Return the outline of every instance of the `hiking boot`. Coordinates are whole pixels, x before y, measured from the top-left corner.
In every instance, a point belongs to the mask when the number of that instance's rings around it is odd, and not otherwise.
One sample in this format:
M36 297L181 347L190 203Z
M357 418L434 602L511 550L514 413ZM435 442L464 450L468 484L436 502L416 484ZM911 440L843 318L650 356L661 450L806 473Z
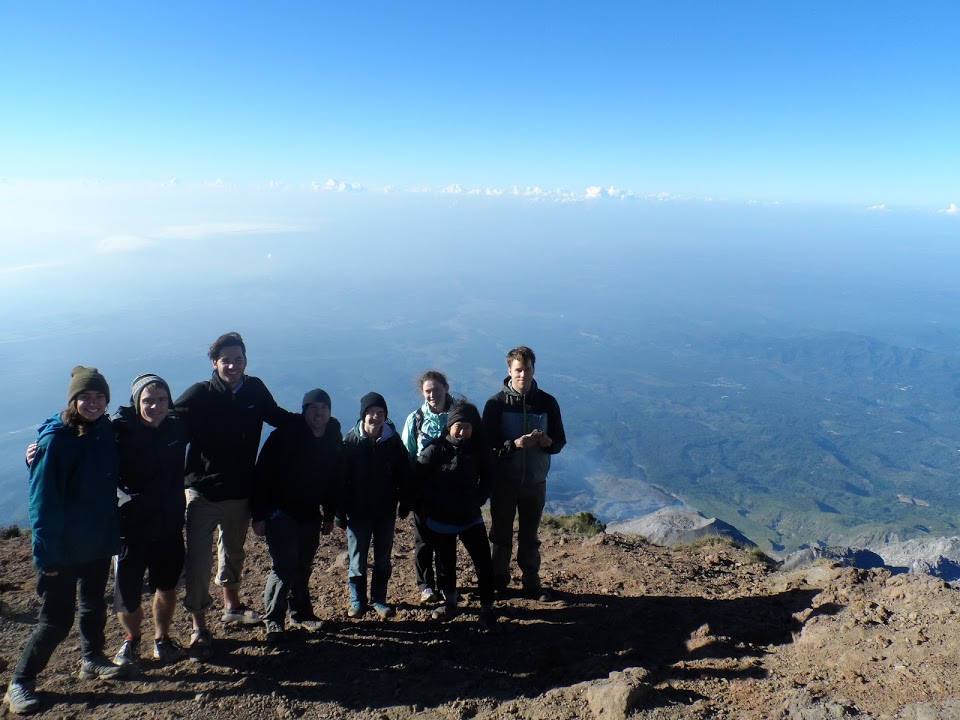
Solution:
M192 659L199 662L205 661L211 658L213 654L213 636L207 628L202 630L194 630L191 634L191 638L189 650Z
M129 674L130 666L127 664L120 665L112 662L103 655L101 655L88 659L84 659L81 666L79 677L85 680L122 678Z
M113 663L119 666L129 665L132 669L139 664L140 658L140 638L132 639L127 638L124 642L120 649L113 658Z
M377 615L382 619L386 619L395 616L395 611L393 607L385 603L377 603L373 603L373 608Z
M298 629L310 632L318 632L322 630L324 625L323 621L315 617L297 618L291 617L289 624L292 629Z
M286 634L281 624L274 621L267 620L265 623L265 633L264 638L267 643L280 643L286 639Z
M188 653L176 639L169 637L163 637L154 641L153 657L165 664L175 663L184 658Z
M496 618L492 604L482 604L478 616L478 623L482 630L487 631L491 630L496 623Z
M12 681L9 684L4 697L4 701L8 704L11 712L17 714L31 714L40 710L40 701L35 692L33 684L22 681Z
M357 602L352 602L348 610L347 614L349 618L358 618L362 616L366 612L367 608L365 604Z
M523 588L523 595L527 598L541 602L550 602L553 600L553 596L549 589L539 586L531 586Z
M443 622L450 620L457 614L457 609L455 605L443 604L434 609L431 614L431 619Z
M239 605L233 608L226 608L221 618L222 622L227 623L235 623L247 625L257 625L262 623L262 616L255 610L245 605Z
M440 599L438 594L437 594L432 587L426 587L421 591L420 600L421 604L429 604L437 602Z

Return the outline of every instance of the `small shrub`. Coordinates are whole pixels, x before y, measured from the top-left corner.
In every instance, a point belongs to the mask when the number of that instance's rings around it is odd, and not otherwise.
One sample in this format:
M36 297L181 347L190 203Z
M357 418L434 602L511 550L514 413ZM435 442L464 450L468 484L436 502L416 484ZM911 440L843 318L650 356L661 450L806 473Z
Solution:
M541 525L550 529L568 532L589 537L604 532L605 526L590 512L581 512L576 514L559 516L546 515L542 519Z
M20 537L22 534L22 532L18 525L11 525L9 526L0 528L0 538L5 539L11 539Z

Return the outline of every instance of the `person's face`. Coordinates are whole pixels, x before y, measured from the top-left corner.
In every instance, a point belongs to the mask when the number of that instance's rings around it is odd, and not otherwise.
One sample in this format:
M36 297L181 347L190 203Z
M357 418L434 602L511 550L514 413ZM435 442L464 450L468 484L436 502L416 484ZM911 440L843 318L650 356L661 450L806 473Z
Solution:
M522 394L526 394L532 387L534 376L534 365L528 361L525 365L521 360L516 359L511 361L509 368L509 375L513 389Z
M446 404L447 392L443 384L434 380L428 380L423 383L422 390L423 397L431 411L438 414L442 412Z
M220 357L213 361L213 365L222 381L231 389L236 388L242 382L246 365L246 358L240 345L227 345L222 348Z
M79 393L74 400L77 412L82 419L87 422L93 422L99 419L105 412L107 405L106 397L104 393L92 390Z
M169 413L169 406L170 400L168 392L163 388L154 385L150 385L143 389L140 395L138 411L141 422L146 425L154 428L160 425Z
M471 422L459 421L449 427L449 433L452 438L460 440L465 440L471 438L473 428Z
M327 404L319 402L313 402L303 409L304 418L313 433L317 435L322 435L331 416L331 409Z
M386 409L374 405L369 407L365 410L363 422L364 422L364 431L369 435L378 435L386 419Z

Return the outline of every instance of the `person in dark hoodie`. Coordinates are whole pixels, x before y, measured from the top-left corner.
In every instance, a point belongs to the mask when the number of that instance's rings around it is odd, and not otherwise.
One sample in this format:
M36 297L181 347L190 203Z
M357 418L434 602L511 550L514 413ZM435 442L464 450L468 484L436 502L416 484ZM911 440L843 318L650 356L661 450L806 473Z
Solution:
M313 389L303 396L301 420L273 430L260 452L251 503L254 534L266 539L272 562L264 593L265 617L265 640L277 643L285 638L286 614L290 610L290 627L313 632L321 630L322 624L315 614L309 594L309 580L321 533L328 534L332 531L343 470L343 443L340 423L331 414L331 397L323 389Z
M167 382L155 374L142 374L134 379L131 390L131 405L120 407L112 419L120 460L118 496L120 505L121 545L115 568L115 606L119 621L125 632L125 641L114 657L114 663L135 665L139 662L143 610L140 602L145 574L153 596L152 604L154 628L153 657L165 663L177 662L186 654L170 631L176 604L176 587L184 565L184 459L187 442L186 429L179 419L170 415L172 396Z
M396 519L406 517L410 510L409 476L410 460L399 435L387 415L387 405L382 395L372 391L361 398L359 422L348 433L344 443L345 465L344 486L337 523L347 531L349 558L348 580L350 593L349 618L361 617L367 611L367 558L372 542L373 548L373 567L370 591L373 609L383 619L394 616L394 608L387 603L387 589L392 570L391 557Z
M120 549L117 504L118 454L112 426L105 413L110 396L109 385L96 368L78 366L73 369L67 393L67 408L40 425L37 451L30 465L29 494L29 515L33 533L32 544L34 562L38 572L37 593L41 600L38 622L14 668L4 699L13 713L24 714L38 711L41 705L35 691L36 677L47 665L54 650L66 638L78 613L82 661L80 675L82 679L123 677L127 669L111 662L104 654L106 613L105 591L112 556Z
M261 624L261 615L242 602L238 591L245 557L244 544L250 521L249 499L253 485L256 461L264 422L277 427L296 418L278 405L261 379L244 374L247 363L245 345L239 333L231 332L218 337L211 346L208 355L213 366L212 379L191 385L175 403L175 413L186 421L190 442L186 462L187 509L186 514L186 584L184 607L192 616L193 627L190 644L194 657L201 660L211 657L213 640L206 623L206 612L213 602L209 592L213 560L211 548L214 531L219 528L217 584L222 587L224 606L223 622Z
M459 538L472 559L476 571L480 604L479 623L485 629L490 629L494 620L493 611L494 593L492 560L481 510L489 497L493 478L493 456L483 439L483 428L477 407L459 399L447 413L445 434L422 450L415 467L416 489L426 528L436 555L437 583L445 603L432 612L433 619L450 619L457 611L458 596L456 580L456 542Z
M541 390L534 379L536 356L528 346L518 346L507 354L508 375L504 380L502 390L488 400L483 410L483 421L488 443L497 457L497 477L490 500L491 514L490 535L495 584L498 592L505 592L509 584L514 520L518 519L517 560L522 576L522 590L527 596L544 601L550 600L549 591L542 587L540 579L540 545L538 531L546 496L546 481L552 456L560 452L566 443L559 405L554 397Z

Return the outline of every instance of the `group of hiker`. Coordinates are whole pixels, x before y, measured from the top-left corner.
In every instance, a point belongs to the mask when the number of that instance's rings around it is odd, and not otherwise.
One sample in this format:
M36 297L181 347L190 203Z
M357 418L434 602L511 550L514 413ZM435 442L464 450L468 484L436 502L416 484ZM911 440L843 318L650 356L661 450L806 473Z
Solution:
M108 418L109 385L97 368L78 366L72 371L64 409L40 425L37 441L28 448L29 508L40 610L38 621L14 669L4 699L14 713L31 713L41 708L35 681L78 617L82 656L81 679L125 677L140 662L143 613L141 598L144 578L152 594L153 658L164 663L211 657L215 643L205 617L212 606L213 540L217 538L216 584L222 589L225 623L263 625L266 642L282 642L289 627L315 632L322 627L309 594L309 578L321 537L337 526L346 532L349 558L347 617L358 618L371 611L385 620L395 613L388 596L395 522L412 514L419 602L434 605L431 618L444 621L457 613L456 544L458 537L476 568L480 626L486 630L495 622L494 601L509 590L514 521L518 521L517 556L523 594L544 602L550 591L540 584L539 528L551 455L563 449L565 438L558 402L534 381L536 355L523 345L506 354L508 373L501 388L480 410L464 399L454 399L444 373L430 369L418 379L424 402L397 431L383 396L373 391L360 398L358 419L343 436L328 393L318 388L304 393L300 414L281 409L261 379L246 374L247 354L243 338L233 331L220 336L208 349L213 371L210 380L193 384L175 402L169 384L156 374L141 374L132 382L130 403ZM250 524L256 535L265 538L273 567L265 581L263 615L242 602L239 591L245 556L244 545ZM112 561L115 569L114 608L126 639L111 660L105 653L106 589ZM181 577L184 583L183 606L193 622L188 647L181 646L171 629ZM489 536L480 509L490 499ZM260 449L263 423L275 427ZM373 557L368 587L368 555Z

